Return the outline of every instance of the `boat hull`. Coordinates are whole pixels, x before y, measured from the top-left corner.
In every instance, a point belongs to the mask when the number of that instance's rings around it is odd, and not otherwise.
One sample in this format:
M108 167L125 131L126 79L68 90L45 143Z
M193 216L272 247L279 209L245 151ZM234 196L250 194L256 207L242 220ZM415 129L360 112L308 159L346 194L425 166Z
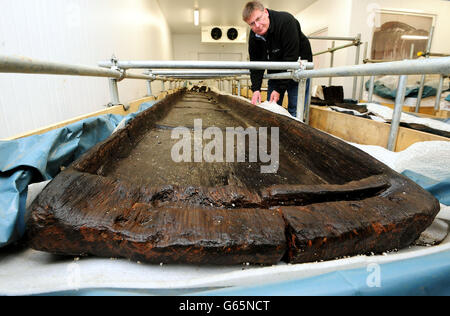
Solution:
M245 263L271 265L280 262L301 263L403 248L414 242L431 223L439 210L439 201L416 184L355 147L292 119L257 108L240 99L204 91L196 92L183 90L167 97L136 117L128 126L96 146L56 177L33 202L28 223L28 239L32 248L53 253L71 255L92 255L104 257L123 257L142 262L232 265ZM228 127L276 128L279 135L279 164L276 172L262 173L260 168L268 163L250 161L248 148L243 161L175 162L169 156L176 142L172 137L175 128L183 126L194 136L195 119L202 119L202 132L213 126L223 132Z

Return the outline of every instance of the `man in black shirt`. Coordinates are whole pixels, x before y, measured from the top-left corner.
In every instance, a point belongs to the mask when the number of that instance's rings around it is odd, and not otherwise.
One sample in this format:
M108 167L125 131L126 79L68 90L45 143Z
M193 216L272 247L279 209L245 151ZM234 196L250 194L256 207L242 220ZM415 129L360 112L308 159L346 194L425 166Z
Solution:
M297 61L300 59L312 62L312 55L310 43L306 36L302 33L300 25L297 19L289 13L276 11L267 9L258 1L250 1L245 7L243 11L243 19L251 28L249 40L249 51L250 61ZM298 83L292 80L288 79L286 80L269 80L267 97L269 101L282 105L285 92L287 91L289 100L288 107L288 112L296 118L298 87ZM251 70L252 91L253 91L252 103L257 104L261 102L261 87L264 74L264 70ZM267 71L269 73L280 72L278 71ZM308 89L309 79L306 84Z

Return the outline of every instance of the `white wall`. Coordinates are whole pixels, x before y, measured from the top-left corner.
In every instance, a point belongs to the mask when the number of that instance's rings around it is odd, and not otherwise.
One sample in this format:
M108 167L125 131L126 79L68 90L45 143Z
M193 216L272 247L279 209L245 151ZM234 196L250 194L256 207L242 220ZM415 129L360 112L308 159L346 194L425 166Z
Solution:
M225 61L248 61L248 43L201 43L201 31L197 34L173 34L172 38L173 42L173 52L174 60L192 60ZM224 81L223 89L228 92L231 92L231 86L230 81ZM210 80L205 83L214 87L219 88L219 83L215 80ZM196 80L191 80L191 82L199 82Z
M98 61L109 59L114 53L119 59L139 60L143 59L166 60L172 59L172 44L170 30L156 0L94 0L0 0L0 54L28 56L32 58L58 62L96 66ZM110 100L108 79L102 78L36 75L0 74L0 139L12 136L77 116L102 109ZM139 80L125 80L119 83L120 102L124 103L142 97L146 94L146 82ZM161 86L155 81L154 92L158 92Z
M418 13L435 14L437 15L435 31L431 51L434 52L450 54L450 44L448 34L450 27L450 1L434 0L425 1L419 0L319 0L310 6L296 15L302 26L304 33L308 35L321 29L328 28L328 36L345 36L354 37L360 32L362 42L369 42L368 51L370 53L373 31L371 15L373 14L371 8L375 7L379 9L409 11ZM335 52L334 66L354 65L355 61L355 48L349 48ZM344 85L345 97L349 98L352 96L353 78L337 78L333 80L333 84ZM315 79L314 84L326 84L327 79ZM364 48L361 46L361 61L363 57ZM337 41L336 46L342 45L347 42L341 42ZM325 64L329 66L329 55ZM330 48L332 42L328 41Z
M247 43L201 43L201 33L199 30L198 34L173 34L173 48L174 52L173 55L175 60L199 60L199 56L201 58L209 55L210 60L236 60L240 56L239 61L246 61L248 57L248 52Z
M318 0L306 9L295 15L301 25L303 33L308 36L320 30L327 28L327 36L349 36L353 37L357 34L350 34L350 22L352 11L352 0ZM350 49L340 50L336 51L334 55L334 66L346 65L348 57L353 55L353 65L354 63L355 49L351 48ZM350 98L353 84L352 78L333 78L333 85L343 85L345 90L346 97ZM313 85L328 85L328 78L313 79ZM330 64L330 54L327 54L322 58L324 67L328 68ZM317 44L318 41L323 42L322 40L311 40L311 46L322 46L324 43ZM337 41L336 46L347 44L349 42ZM331 41L325 41L327 47L331 47ZM313 54L318 51L313 50Z

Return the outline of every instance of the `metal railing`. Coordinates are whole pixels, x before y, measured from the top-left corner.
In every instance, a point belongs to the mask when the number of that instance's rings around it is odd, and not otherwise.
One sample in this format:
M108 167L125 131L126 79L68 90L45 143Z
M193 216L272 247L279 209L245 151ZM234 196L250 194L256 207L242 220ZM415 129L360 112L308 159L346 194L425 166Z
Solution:
M439 111L441 99L443 91L443 86L445 78L445 75L441 75L439 79L439 83L436 90L436 96L435 100L434 111ZM419 113L421 105L423 93L425 85L425 79L426 75L422 74L417 95L417 99L415 109L415 113ZM367 101L372 103L373 98L375 83L375 76L371 76L369 81L369 85ZM379 61L380 63L384 63L386 61ZM367 62L372 62L371 60Z
M443 81L444 75L450 74L450 57L442 58L420 60L410 60L395 62L389 62L381 64L363 65L359 66L339 67L333 69L327 70L306 71L296 74L297 78L307 77L311 78L315 77L332 76L337 76L339 77L356 75L361 76L371 76L369 95L373 95L374 80L374 76L379 75L400 75L399 79L393 114L387 147L391 152L395 149L398 133L402 110L405 98L407 76L421 74L425 77L425 74L439 74L441 79L437 93L435 110L439 110L439 104L442 92Z
M140 74L132 74L115 67L111 67L111 69L106 69L102 68L71 64L59 63L19 56L12 56L0 55L0 73L14 73L35 74L58 75L83 76L94 77L104 77L108 78L111 97L111 101L110 106L120 104L118 90L117 82L126 79L136 79L153 80L152 76Z
M311 40L331 40L332 42L331 47L324 51L318 52L312 55L315 56L321 55L329 52L331 54L330 61L330 68L334 68L334 53L339 50L355 46L356 47L355 58L355 65L358 65L360 61L360 49L362 44L361 39L361 34L359 34L355 37L343 37L321 36L309 36L308 38ZM356 94L358 79L359 78L355 76L353 80L352 99L356 99ZM336 47L335 48L336 41L349 41L353 43L351 43ZM332 84L332 77L329 77L329 86L333 85ZM367 54L367 42L366 45L366 50L365 54Z
M118 61L115 64L110 61L102 61L97 64L104 68L109 68L116 66L122 69L237 69L270 70L292 70L301 69L302 65L298 62L256 62L220 61ZM314 64L308 63L304 66L307 68L311 68Z
M427 44L426 52L420 52L416 55L419 57L423 57L428 58L432 56L439 57L448 57L443 54L436 54L430 53L430 51L432 44L433 35L435 30L435 26L432 26L429 33ZM422 74L419 86L419 89L416 102L415 111L417 113L419 113L422 100L423 93L425 85L426 74ZM437 92L436 100L435 105L435 111L439 111L440 100L442 93L443 78L441 75L440 83ZM375 78L371 76L370 83L368 99L369 102L372 102L374 86ZM377 60L365 59L363 63L382 63L387 62L384 60ZM414 51L415 47L413 43L411 46L410 59L412 60L414 57Z
M449 55L443 54L434 53L430 53L435 26L432 26L429 34L427 44L427 48L426 52L418 52L417 57L423 57L428 58L432 56L437 57L449 57ZM423 92L424 91L426 74L422 74L419 86L419 89L416 102L415 111L417 113L419 113L422 100ZM434 110L438 111L439 109L444 77L441 76L439 85L437 91L436 100ZM374 89L375 79L375 75L370 77L369 85L368 102L372 102ZM393 61L380 60L368 59L366 58L363 60L364 64L369 63L380 63L391 62ZM415 47L414 42L411 46L410 55L410 60L414 60L414 53Z
M246 62L215 62L193 61L186 62L156 61L133 62L127 61L118 61L114 58L109 62L100 62L101 67L109 67L110 69L72 65L42 61L22 57L0 56L0 73L34 73L85 76L107 77L110 82L110 87L113 104L120 104L117 89L117 82L125 78L146 80L151 94L151 80L161 80L164 91L164 81L174 82L178 83L187 76L194 78L225 78L233 80L243 75L247 75L247 71L253 69L267 69L290 70L286 72L264 75L268 79L292 79L299 82L299 99L297 105L297 116L304 122L308 122L309 106L310 100L305 101L307 79L326 77L350 77L384 75L400 75L387 149L394 150L397 137L405 95L407 75L420 74L440 74L442 78L450 73L450 57L446 57L421 60L409 60L376 64L347 66L313 70L313 64L301 61L297 62L276 63ZM213 69L222 69L227 66L233 69L246 69L245 73L227 70L210 72L200 71L193 72L186 70L182 72L167 71L155 72L152 68L177 68L198 69L202 68ZM146 74L131 74L126 71L135 67L152 70ZM440 88L442 92L442 79Z
M450 57L442 57L440 58L418 60L408 60L375 64L359 65L338 67L326 69L295 71L291 77L285 74L278 74L268 75L273 79L284 79L291 78L297 80L309 78L336 77L371 76L371 82L376 75L396 75L400 76L398 85L390 131L387 148L392 151L394 150L397 138L401 115L405 97L407 75L411 75L440 74L441 78L438 90L439 101L442 88L444 75L450 74ZM301 109L297 112L304 113L308 113L309 109ZM301 107L303 103L299 102L297 106ZM370 85L373 90L373 83Z
M14 73L37 74L81 76L98 77L108 77L111 100L109 106L117 105L121 104L119 98L118 87L118 83L124 79L139 79L147 81L147 91L149 96L152 96L151 82L155 80L160 80L162 85L162 91L165 91L165 82L169 82L171 89L173 84L178 85L182 80L193 79L200 79L213 78L233 80L242 76L248 75L250 69L255 69L288 70L292 71L300 69L309 69L313 68L313 63L287 62L225 62L203 61L119 61L114 56L108 61L99 62L100 67L94 67L72 64L59 63L19 56L14 56L0 55L0 73ZM192 72L190 69L228 69L222 72L217 70L213 72ZM144 74L134 74L127 71L131 69L146 69L151 71ZM163 71L157 72L152 69L165 69L163 68L171 69L170 71ZM178 73L174 73L172 69L187 69ZM229 69L241 69L246 71L230 71Z

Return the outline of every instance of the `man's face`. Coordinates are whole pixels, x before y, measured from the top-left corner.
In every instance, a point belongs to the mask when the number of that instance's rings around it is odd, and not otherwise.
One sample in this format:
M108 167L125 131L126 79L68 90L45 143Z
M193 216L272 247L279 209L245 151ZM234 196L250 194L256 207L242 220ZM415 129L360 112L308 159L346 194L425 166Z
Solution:
M254 33L263 36L267 33L268 29L269 29L270 23L269 15L267 9L263 10L265 11L255 10L254 10L250 16L246 21L246 23L250 26Z

